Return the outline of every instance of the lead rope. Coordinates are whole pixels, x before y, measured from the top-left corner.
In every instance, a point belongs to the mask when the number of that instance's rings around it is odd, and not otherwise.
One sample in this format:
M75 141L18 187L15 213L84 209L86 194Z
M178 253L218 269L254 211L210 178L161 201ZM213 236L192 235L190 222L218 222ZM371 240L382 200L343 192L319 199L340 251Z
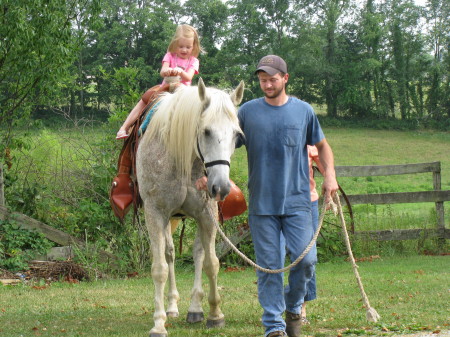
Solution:
M335 193L334 199L337 205L338 210L345 241L348 253L353 269L361 294L364 305L366 309L366 317L369 322L377 322L380 316L375 309L370 306L369 300L364 290L361 278L358 271L358 267L356 264L352 251L349 236L346 227L341 204L340 203L340 199Z
M320 214L318 227L311 241L302 254L293 262L289 265L281 269L276 269L274 270L261 267L244 254L232 243L221 229L216 217L213 215L210 204L208 203L207 209L214 222L216 228L222 238L232 249L236 253L246 262L258 270L271 274L281 273L289 270L296 266L308 253L315 244L323 223L325 213L328 207L331 207L335 215L339 213L342 228L347 249L353 269L361 294L366 311L366 317L369 322L377 322L380 316L375 309L371 307L367 296L364 290L363 286L352 251L343 213L339 197L336 192L333 199L336 201L331 200L327 204L324 201Z
M240 251L228 238L222 230L215 215L214 217L210 205L206 206L210 216L214 219L214 223L217 230L220 234L223 240L231 247L233 251L237 254L246 262L258 270L267 273L272 274L281 273L289 270L296 266L308 253L314 245L320 232L322 225L326 208L328 204L324 204L320 215L318 227L311 241L300 256L293 262L289 265L281 269L270 269L264 268L260 266L253 261Z

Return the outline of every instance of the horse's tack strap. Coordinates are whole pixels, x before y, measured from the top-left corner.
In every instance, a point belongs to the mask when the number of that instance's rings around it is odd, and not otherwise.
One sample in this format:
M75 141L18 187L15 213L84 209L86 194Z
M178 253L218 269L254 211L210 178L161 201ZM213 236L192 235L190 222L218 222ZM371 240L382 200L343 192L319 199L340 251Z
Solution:
M226 165L230 167L230 162L225 160L216 160L214 161L208 162L204 164L206 168L217 165Z
M211 167L217 165L226 165L230 167L230 162L226 160L217 160L205 163L205 160L201 152L198 139L197 137L197 151L200 158L203 164L205 169L204 172L205 176L207 176L206 168Z

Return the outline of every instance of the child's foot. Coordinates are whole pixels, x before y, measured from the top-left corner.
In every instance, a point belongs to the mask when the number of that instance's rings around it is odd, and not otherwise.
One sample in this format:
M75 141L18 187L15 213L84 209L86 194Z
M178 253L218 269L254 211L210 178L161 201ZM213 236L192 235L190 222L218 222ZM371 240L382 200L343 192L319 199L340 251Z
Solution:
M123 139L128 137L128 135L125 130L119 130L119 131L116 136L116 139Z

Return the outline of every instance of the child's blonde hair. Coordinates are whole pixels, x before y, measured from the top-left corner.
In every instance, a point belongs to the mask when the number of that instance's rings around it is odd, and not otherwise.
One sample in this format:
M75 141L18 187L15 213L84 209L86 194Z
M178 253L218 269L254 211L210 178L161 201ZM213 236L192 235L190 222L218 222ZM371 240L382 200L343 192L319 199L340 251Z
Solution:
M181 38L193 38L194 42L193 43L193 48L192 55L197 58L202 50L200 44L199 37L196 29L191 26L186 24L183 24L178 26L172 39L167 50L168 52L172 53L176 53L178 44L178 40Z

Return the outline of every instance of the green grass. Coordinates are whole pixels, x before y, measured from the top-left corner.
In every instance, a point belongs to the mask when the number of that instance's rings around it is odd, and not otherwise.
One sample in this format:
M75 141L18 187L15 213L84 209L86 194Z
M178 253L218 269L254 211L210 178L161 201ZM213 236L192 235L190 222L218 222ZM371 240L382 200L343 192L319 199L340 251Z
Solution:
M302 335L311 336L366 335L387 336L393 333L407 333L423 329L431 331L448 329L449 319L448 267L450 262L448 256L412 256L375 259L371 262L359 262L359 272L372 307L382 316L378 323L367 323L359 291L350 263L343 261L319 264L317 268L318 288L318 298L308 304L308 316L312 324L303 328ZM122 337L147 336L152 324L153 298L153 286L150 277L143 277L124 280L103 280L76 284L54 283L47 286L36 285L0 286L0 333L1 337L38 336L76 336L103 337L118 336ZM228 272L221 270L219 276L220 293L222 297L222 309L226 318L226 326L221 329L206 329L204 323L189 325L185 321L193 275L191 268L177 269L177 278L181 299L179 305L180 317L167 321L170 336L186 337L191 336L228 337L263 336L263 329L260 323L261 309L257 300L256 279L255 272L251 269ZM206 313L208 309L205 298L203 304ZM209 287L204 278L205 291Z
M332 128L324 130L328 141L334 152L336 165L390 165L441 161L442 189L446 190L450 189L450 133L427 131L423 132L413 131L408 132L364 129L338 129ZM377 185L383 183L379 188L384 192L395 191L404 191L432 189L432 173L427 174L421 174L384 177L361 178L351 181L356 178L348 178L350 182L340 179L351 192L354 187L352 185L359 181L363 186L356 184L355 188L364 191L364 185Z

